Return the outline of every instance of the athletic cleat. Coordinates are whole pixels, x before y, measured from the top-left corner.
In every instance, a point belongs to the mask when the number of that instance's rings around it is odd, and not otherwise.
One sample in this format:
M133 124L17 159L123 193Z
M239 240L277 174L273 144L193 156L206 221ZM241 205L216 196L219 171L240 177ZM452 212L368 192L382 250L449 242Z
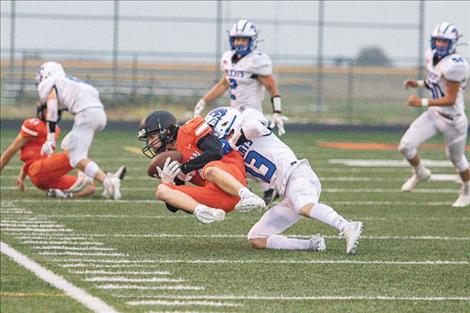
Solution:
M269 207L271 203L275 200L279 198L279 194L278 194L277 190L273 189L269 189L265 191L263 195L263 199L266 205L266 207Z
M431 171L425 168L422 173L419 174L415 172L413 174L401 187L401 191L405 192L409 192L413 190L419 183L428 180L431 176Z
M70 192L75 193L73 192L78 192L86 188L89 184L93 183L94 180L88 176L84 173L80 171L79 171L77 180L76 181L67 191Z
M355 254L357 250L360 238L363 230L363 226L362 222L350 222L344 229L340 234L340 235L346 239L347 246L346 247L346 252L349 254Z
M70 198L72 197L72 193L70 192L63 191L59 189L49 189L47 195L48 197L57 198Z
M460 194L456 201L451 205L454 207L464 207L470 205L470 184L468 183L464 183L466 184L463 184L461 189Z
M121 166L113 173L108 173L103 184L104 190L102 196L106 198L107 199L111 199L118 200L122 198L122 195L120 189L120 182L125 176L127 172L127 168L125 166Z
M245 212L254 211L252 210L260 211L266 208L266 205L263 199L262 199L258 196L250 191L245 191L240 197L240 201L236 204L235 209L237 211L241 212Z
M124 178L127 172L127 168L124 166L120 166L113 174L113 176L118 177L121 181Z
M103 183L104 190L103 195L105 198L109 199L118 200L122 198L122 195L120 191L120 179L117 177L108 174L105 179Z
M198 221L203 224L209 224L215 222L220 222L224 220L225 218L225 211L224 211L220 209L212 208L205 206L198 206L194 212L193 213L193 214Z
M324 237L319 234L314 234L309 240L309 245L306 250L322 252L326 250L326 245Z

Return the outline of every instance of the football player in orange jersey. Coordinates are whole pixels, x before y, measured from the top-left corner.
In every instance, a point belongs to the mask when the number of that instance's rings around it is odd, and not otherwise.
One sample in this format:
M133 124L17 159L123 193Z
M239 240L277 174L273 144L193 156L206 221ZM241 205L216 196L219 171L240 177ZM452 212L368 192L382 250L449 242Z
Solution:
M33 184L38 188L44 190L48 190L48 195L52 197L67 198L86 196L93 194L95 191L95 186L92 179L80 172L79 176L67 175L73 168L70 166L69 157L65 152L55 153L49 156L41 154L41 148L47 138L47 127L45 119L46 105L37 105L37 117L27 119L23 122L19 134L1 156L0 161L0 173L13 156L20 150L20 159L24 162L17 180L17 185L20 191L25 191L24 178L28 176ZM60 136L60 130L57 126L55 132L56 139Z
M142 151L146 156L151 157L166 150L176 150L182 153L182 163L167 160L163 169L157 168L162 184L158 185L156 194L157 198L167 203L167 208L174 212L180 209L193 214L199 222L206 224L223 220L226 212L258 210L265 208L265 204L263 200L251 192L247 187L245 170L243 160L238 153L223 154L220 141L211 134L212 128L200 117L193 118L180 127L175 117L167 111L154 111L141 122L139 134L139 139L147 142ZM183 185L190 180L195 186Z

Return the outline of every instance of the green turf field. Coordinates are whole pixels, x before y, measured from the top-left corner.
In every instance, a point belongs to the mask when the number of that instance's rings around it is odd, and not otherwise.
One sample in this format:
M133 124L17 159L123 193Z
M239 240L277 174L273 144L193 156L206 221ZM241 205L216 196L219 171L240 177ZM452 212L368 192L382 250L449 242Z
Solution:
M200 225L192 216L180 212L172 215L154 196L156 181L146 177L146 157L126 151L123 146L139 146L135 133L106 131L96 137L89 156L105 169L110 171L125 163L129 173L122 184L123 200L115 202L101 199L101 186L93 198L69 201L46 198L45 192L34 190L30 184L26 195L14 189L20 163L17 157L1 173L1 241L121 312L452 312L470 312L470 208L453 208L449 205L457 198L459 185L451 180L425 182L410 194L399 193L399 188L410 172L407 167L364 167L333 164L330 160L347 159L367 159L402 160L397 151L352 151L317 147L317 141L341 141L397 143L401 134L367 133L320 133L286 134L285 139L301 159L307 157L322 181L322 201L332 206L347 218L365 222L365 231L356 256L345 255L345 241L339 239L335 230L316 221L304 219L288 230L288 234L305 238L317 233L326 235L327 251L323 253L250 249L245 236L259 218L261 213L229 213L224 222L210 225ZM1 259L1 312L90 312L87 308L37 277L2 254ZM445 160L445 152L438 150L423 150L424 159ZM17 132L1 131L1 147L2 153ZM434 174L455 174L453 168L445 166L431 168Z

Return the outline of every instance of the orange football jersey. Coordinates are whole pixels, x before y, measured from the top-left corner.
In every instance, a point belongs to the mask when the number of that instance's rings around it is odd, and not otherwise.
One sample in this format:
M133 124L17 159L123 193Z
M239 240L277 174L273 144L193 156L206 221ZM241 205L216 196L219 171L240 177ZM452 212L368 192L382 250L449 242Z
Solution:
M21 127L20 133L19 133L22 137L30 139L21 149L20 158L23 162L28 163L41 158L41 150L42 146L47 139L48 130L47 129L47 123L38 118L31 118L24 121ZM58 138L60 134L60 130L58 126L56 126L55 137Z
M194 158L202 154L202 152L197 146L197 142L206 135L210 134L212 130L210 126L206 123L204 119L200 117L197 117L190 120L183 125L179 128L176 143L176 150L182 153L183 157L182 163L185 163Z

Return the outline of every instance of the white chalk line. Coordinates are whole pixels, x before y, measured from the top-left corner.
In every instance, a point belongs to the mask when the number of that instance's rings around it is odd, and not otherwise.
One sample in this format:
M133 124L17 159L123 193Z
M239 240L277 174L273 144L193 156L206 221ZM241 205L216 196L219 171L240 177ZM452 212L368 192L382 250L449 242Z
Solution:
M106 285L96 285L96 288L101 289L108 289L117 290L121 289L128 290L204 290L205 288L203 287L187 285L162 286L154 286L132 285L122 285L112 284L108 284Z
M285 295L275 296L251 295L250 296L244 295L191 295L173 296L169 295L149 296L137 296L117 295L118 298L129 299L137 298L142 299L162 299L185 300L241 300L264 301L321 301L325 300L329 301L333 300L343 300L347 301L352 300L381 301L470 301L470 297L452 296L439 297L429 296L413 296L409 297L391 296L365 296L361 295L345 296L283 296Z
M402 159L401 160L385 159L331 159L327 160L328 164L336 164L353 167L382 167L391 167L393 168L398 167L411 168L408 162ZM421 161L424 166L429 167L437 167L452 168L453 166L451 162L447 160L436 160L422 159Z
M240 234L176 234L156 233L154 234L109 234L111 235L103 234L89 234L89 236L94 237L138 238L242 238L246 239L248 235ZM361 239L378 240L439 240L452 241L450 240L465 241L470 240L470 237L458 237L436 236L361 236ZM288 235L289 237L304 238L310 238L312 235L291 234L293 235ZM339 236L330 236L326 235L325 238L330 239L343 239Z
M110 269L110 268L114 269L118 268L119 269L123 269L128 268L126 269L145 268L151 269L156 268L160 268L160 266L158 265L146 264L105 264L75 263L71 263L67 264L61 264L62 267L67 268L98 268L100 269L105 268ZM58 260L54 260L52 261L56 261Z
M2 230L14 233L21 233L28 232L35 233L33 232L42 233L66 233L73 232L73 230L69 229L60 229L62 230L54 229L46 229L26 228L11 228L5 227L7 228L2 228Z
M57 250L78 251L117 251L113 248L103 247L91 247L87 246L81 247L59 246L52 246L49 245L45 246L33 246L32 249L39 250Z
M120 276L122 277L87 277L83 280L90 282L144 282L165 283L178 283L185 282L185 280L179 278L173 279L175 278L163 278L159 277L141 278L132 278L124 277Z
M96 253L76 252L39 252L40 255L62 256L126 256L126 254L122 253Z
M155 260L127 260L105 259L59 259L50 260L56 262L63 263L62 266L70 266L72 262L78 262L81 264L91 263L92 265L105 264L172 264L176 263L197 264L324 264L339 265L343 264L372 265L469 265L470 261L438 260L421 260L399 261L371 260L266 260L246 259L242 260L232 259L192 259L185 260L177 259Z
M74 274L87 275L93 274L108 275L170 275L171 273L167 271L117 271L95 270L83 270L85 271L79 270L81 271L68 271Z
M243 304L224 302L201 301L175 301L155 300L142 301L129 301L125 303L132 306L154 305L167 306L203 306L224 307L239 307Z
M104 302L100 299L89 294L82 289L77 287L60 276L47 269L11 247L2 241L1 244L1 252L9 257L17 263L33 273L42 280L63 291L68 295L81 303L94 312L101 313L118 313L115 309Z
M21 235L17 236L18 239L23 240L62 240L66 241L71 240L90 240L91 238L82 237L74 236L69 237L57 236L43 235L39 236L39 234L34 234L34 236L26 235Z
M64 241L66 240L60 241L40 241L44 239L40 237L40 240L32 240L20 241L24 244L40 244L52 246L57 245L66 245L85 246L90 245L103 246L104 244L100 242L86 241Z

